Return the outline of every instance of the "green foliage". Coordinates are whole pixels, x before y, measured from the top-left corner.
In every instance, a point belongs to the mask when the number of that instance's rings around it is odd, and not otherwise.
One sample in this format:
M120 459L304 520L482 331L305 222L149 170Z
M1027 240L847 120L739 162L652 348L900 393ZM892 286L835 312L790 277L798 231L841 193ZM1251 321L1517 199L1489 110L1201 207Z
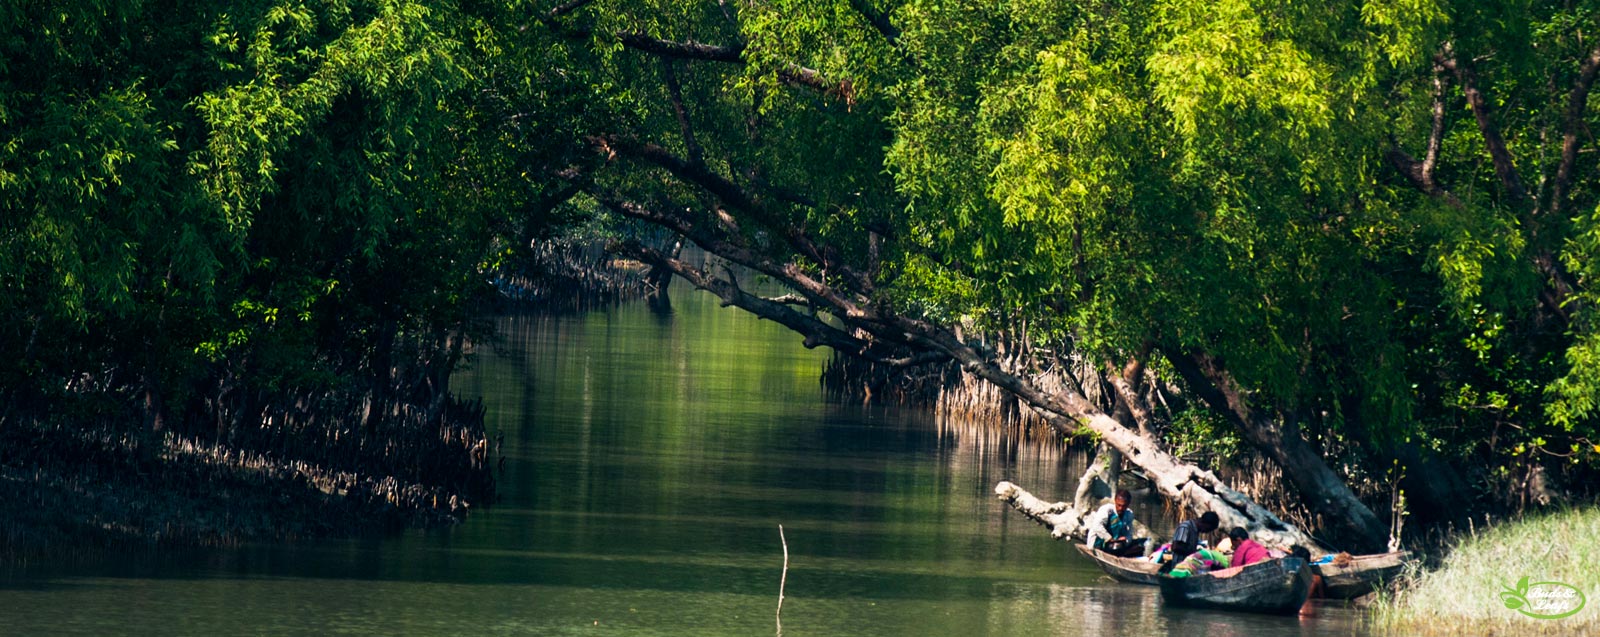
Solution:
M1175 454L1188 460L1210 466L1225 466L1234 462L1245 453L1247 446L1237 431L1212 411L1201 408L1193 408L1174 414L1166 441Z
M11 407L49 409L97 393L121 398L125 409L176 418L222 408L222 401L334 386L364 390L385 385L392 370L425 364L449 371L441 333L472 328L467 315L488 290L478 267L499 250L499 241L533 234L555 217L526 207L550 183L533 148L549 145L553 123L516 118L506 84L523 91L549 90L560 70L545 67L547 41L519 41L505 7L383 0L319 4L257 0L190 6L167 2L8 3L0 43L0 251L0 349L17 354L0 363L0 381Z
M1546 407L1549 418L1568 431L1580 430L1587 433L1594 432L1594 422L1600 415L1600 322L1596 315L1596 308L1600 308L1600 292L1593 287L1600 278L1600 208L1574 219L1575 231L1562 254L1566 266L1584 286L1574 300L1575 315L1571 341L1563 354L1568 370L1544 390L1549 401Z
M0 15L0 255L0 350L0 381L14 393L45 396L86 377L118 386L124 397L155 390L181 402L220 377L246 376L267 387L292 387L369 374L463 323L483 287L481 271L563 224L599 236L649 236L576 187L672 211L830 284L846 281L798 245L800 233L875 277L874 299L898 311L975 330L1015 330L1099 361L1122 361L1147 347L1211 354L1265 411L1299 414L1308 433L1376 455L1407 440L1458 458L1514 464L1600 439L1600 324L1594 317L1600 233L1595 153L1579 152L1565 194L1554 196L1567 98L1592 43L1595 4L1345 1L1289 4L1249 0L1125 1L803 0L739 3L598 0L552 18L551 3L352 0L314 5L278 0L241 0L193 8L162 2L81 2L9 4ZM603 152L602 138L654 145L745 193L756 203L737 207L655 162ZM1463 99L1462 78L1472 79L1529 195L1519 198L1496 171L1482 127ZM1418 187L1396 157L1429 158L1435 191ZM1176 423L1177 440L1222 435L1196 419ZM1593 118L1592 97L1570 129L1581 133ZM668 56L643 43L684 47Z
M1511 6L1446 1L1281 3L1235 0L1087 3L831 0L719 6L601 2L586 10L602 61L593 80L614 91L618 131L689 153L656 58L601 37L618 31L742 47L743 64L675 61L693 130L713 171L759 193L769 184L808 195L816 205L773 205L767 218L732 210L746 235L798 226L862 261L864 229L889 227L894 238L882 256L877 294L897 310L979 329L1026 329L1044 345L1069 344L1092 359L1120 361L1151 343L1169 351L1203 351L1222 361L1259 409L1297 415L1313 438L1377 443L1350 447L1377 458L1407 441L1453 457L1498 463L1524 462L1515 445L1558 452L1595 434L1600 361L1593 344L1593 218L1542 218L1563 130L1561 108L1591 43L1592 7L1534 3ZM1448 54L1473 78L1533 200L1516 200L1495 170L1483 132L1462 98L1461 80L1435 62ZM711 197L652 167L606 171L600 179L637 199L710 209ZM1444 108L1430 177L1448 196L1419 189L1396 166L1393 156L1428 157L1436 91ZM1572 274L1565 324L1538 300L1554 286L1539 268L1550 254ZM1596 203L1594 158L1580 152L1564 209L1589 209ZM795 65L856 87L849 101L781 81ZM808 264L780 240L764 244L776 257ZM892 41L859 6L893 24ZM1184 420L1177 435L1216 433Z

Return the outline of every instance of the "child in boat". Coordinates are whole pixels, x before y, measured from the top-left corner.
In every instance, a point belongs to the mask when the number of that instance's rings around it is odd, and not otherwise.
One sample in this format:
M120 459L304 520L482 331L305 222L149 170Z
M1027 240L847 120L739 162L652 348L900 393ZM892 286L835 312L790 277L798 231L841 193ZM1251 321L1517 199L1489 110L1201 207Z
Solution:
M1136 540L1132 537L1134 515L1130 508L1131 494L1126 490L1118 490L1115 495L1112 503L1104 505L1089 518L1086 525L1088 529L1085 545L1122 557L1135 557L1142 556L1144 552L1144 537Z

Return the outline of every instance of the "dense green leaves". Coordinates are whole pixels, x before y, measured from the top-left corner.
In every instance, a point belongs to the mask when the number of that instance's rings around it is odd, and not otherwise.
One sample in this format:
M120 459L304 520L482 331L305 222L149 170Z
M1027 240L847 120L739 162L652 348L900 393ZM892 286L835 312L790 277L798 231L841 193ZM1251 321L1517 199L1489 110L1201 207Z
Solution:
M0 348L15 355L0 363L0 379L14 407L50 407L63 398L99 393L157 420L219 419L224 394L231 404L326 388L381 391L396 371L414 365L449 370L442 334L466 328L468 314L487 290L481 266L501 250L498 240L525 236L551 215L526 208L547 183L536 147L558 146L537 107L519 119L503 82L523 94L549 88L544 43L504 42L518 33L492 8L393 0L316 4L262 0L191 7L168 2L7 4L0 83L0 246Z
M0 346L22 354L0 364L6 386L43 394L114 368L125 390L181 395L222 368L285 387L387 368L396 340L420 342L463 322L482 285L480 270L562 221L615 223L619 200L662 213L697 233L921 319L1015 334L1117 364L1142 351L1199 352L1222 362L1260 408L1301 421L1315 439L1375 441L1373 455L1408 440L1455 457L1502 462L1511 449L1565 453L1600 436L1600 298L1594 289L1600 232L1588 65L1595 49L1593 3L1161 1L775 0L768 2L601 0L568 3L352 1L318 4L257 0L184 8L165 2L11 3L0 39ZM614 236L646 236L638 227L607 229Z
M867 230L889 233L874 293L899 309L943 322L1007 331L1022 325L1044 345L1067 343L1092 359L1121 361L1150 344L1168 351L1199 351L1221 360L1259 407L1302 421L1315 439L1378 441L1361 452L1381 456L1406 441L1463 458L1503 463L1518 441L1558 453L1595 435L1597 382L1593 311L1591 215L1550 212L1591 209L1596 202L1595 160L1581 131L1594 116L1586 101L1571 112L1568 98L1585 88L1581 67L1594 46L1592 6L1431 2L1270 3L1247 0L1059 3L927 0L674 5L597 2L580 12L601 34L627 31L739 48L739 62L676 61L684 91L675 99L651 66L660 56L633 45L611 46L602 84L625 89L623 131L688 156L691 132L713 172L759 193L774 184L809 196L809 203L775 206L779 219L730 208L743 232L799 227L867 261L860 238ZM716 198L679 174L624 161L602 175L636 197L697 210L717 207ZM781 78L792 65L811 68L856 88L847 104ZM807 268L814 261L774 241L770 250ZM677 100L691 113L688 132L672 114ZM1586 150L1562 159L1567 137Z

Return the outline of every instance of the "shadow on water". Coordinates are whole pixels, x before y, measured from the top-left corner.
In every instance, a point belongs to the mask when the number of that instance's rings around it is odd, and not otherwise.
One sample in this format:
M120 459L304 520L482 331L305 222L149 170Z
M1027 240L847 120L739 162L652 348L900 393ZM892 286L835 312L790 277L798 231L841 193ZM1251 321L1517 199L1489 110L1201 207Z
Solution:
M657 322L664 325L672 323L673 309L670 295L661 294L657 295L652 294L646 298L646 303L652 315L656 317Z

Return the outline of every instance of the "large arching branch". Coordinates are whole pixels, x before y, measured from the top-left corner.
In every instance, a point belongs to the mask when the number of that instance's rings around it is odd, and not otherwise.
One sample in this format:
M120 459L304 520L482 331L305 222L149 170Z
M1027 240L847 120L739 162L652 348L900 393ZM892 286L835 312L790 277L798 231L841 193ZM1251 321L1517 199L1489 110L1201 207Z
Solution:
M806 348L825 346L843 353L876 363L896 367L909 367L946 361L950 358L941 352L927 351L908 353L904 347L885 347L861 338L792 307L793 300L787 297L767 298L746 291L730 279L720 278L692 265L635 242L622 242L611 246L613 250L653 266L666 268L695 287L709 292L721 299L724 306L736 306L764 319L772 320L803 336Z
M813 276L797 262L779 260L704 231L688 217L615 202L622 213L685 235L708 251L782 281L808 299L815 308L833 315L847 329L870 333L874 345L953 359L969 372L1027 403L1058 431L1073 436L1086 427L1146 472L1162 494L1196 511L1215 511L1226 525L1247 527L1261 538L1278 545L1301 544L1320 547L1319 542L1230 487L1212 473L1182 461L1166 452L1152 435L1125 426L1070 387L1046 393L1024 375L1003 368L993 358L992 352L963 340L950 328L922 319L900 315L871 298L839 290L823 278ZM597 139L602 147L649 162L686 181L714 193L722 202L759 218L776 232L785 231L774 216L766 211L760 198L716 174L674 156L659 147L617 138ZM784 304L742 293L728 282L690 273L685 280L745 309L757 308L803 334L828 335L816 326L795 317L803 315ZM813 243L801 256L818 260L825 250ZM848 348L841 352L852 355L862 350L859 343L847 340ZM681 269L686 266L657 259L655 263Z
M745 56L747 45L743 42L725 45L688 41L675 41L636 31L620 31L604 35L629 49L667 59L709 61L743 66L747 63ZM788 85L810 89L854 103L855 93L853 83L848 80L833 81L817 70L789 62L776 70L778 79ZM589 39L595 37L595 31L586 26L568 24L561 19L594 2L592 0L572 0L536 17L537 21L555 33L570 39Z
M623 136L608 135L591 138L591 142L608 154L618 154L644 161L667 170L679 179L705 189L729 206L743 211L781 237L797 251L830 273L846 278L860 301L873 291L872 279L844 261L837 251L828 246L820 245L802 229L780 219L762 195L749 191L712 170L702 163L695 163L679 157L662 147Z

